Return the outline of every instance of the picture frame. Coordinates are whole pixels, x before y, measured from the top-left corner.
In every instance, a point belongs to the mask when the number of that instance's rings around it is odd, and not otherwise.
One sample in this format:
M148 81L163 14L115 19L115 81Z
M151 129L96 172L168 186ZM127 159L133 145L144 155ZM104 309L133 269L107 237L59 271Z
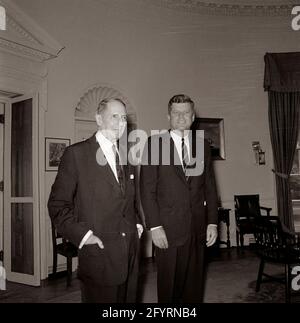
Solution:
M62 138L54 138L46 137L45 140L45 171L57 171L62 156L64 152L65 148L71 144L71 140L70 139Z
M212 159L215 160L226 160L225 151L225 147L224 124L224 118L195 118L193 123L191 129L196 130L204 130L204 136L206 140L210 143Z

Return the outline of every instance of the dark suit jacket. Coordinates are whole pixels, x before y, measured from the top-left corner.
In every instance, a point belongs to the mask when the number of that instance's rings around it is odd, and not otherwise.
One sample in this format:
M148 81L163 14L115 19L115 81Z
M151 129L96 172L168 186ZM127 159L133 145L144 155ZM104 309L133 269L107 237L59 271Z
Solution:
M85 245L79 252L79 262L78 275L81 279L91 280L95 283L109 285L117 285L123 283L127 277L128 263L126 245L122 233L132 232L137 234L136 223L139 223L135 203L135 181L132 177L135 173L133 166L125 165L126 189L123 195L121 191L119 185L109 165L101 166L97 163L96 157L104 159L104 155L94 135L86 141L68 147L65 151L60 164L57 176L53 185L48 203L49 214L60 234L78 246L89 229L103 241L104 249L100 249L97 245Z
M178 246L183 245L188 238L194 233L197 239L200 243L205 243L207 224L217 224L217 194L214 173L212 164L209 144L205 140L204 153L204 170L202 174L198 176L191 176L187 181L181 165L176 165L175 160L179 158L174 142L168 131L161 137L170 141L170 165L162 165L160 160L158 165L142 165L141 169L140 182L141 197L146 223L148 229L158 226L163 226L167 236L169 246ZM191 151L194 152L196 147L196 141L194 135L190 137ZM151 141L158 139L150 136L147 143L148 151L150 151ZM159 149L159 154L167 150L162 142ZM143 164L147 158L150 160L151 156L144 153ZM206 206L203 204L206 200Z

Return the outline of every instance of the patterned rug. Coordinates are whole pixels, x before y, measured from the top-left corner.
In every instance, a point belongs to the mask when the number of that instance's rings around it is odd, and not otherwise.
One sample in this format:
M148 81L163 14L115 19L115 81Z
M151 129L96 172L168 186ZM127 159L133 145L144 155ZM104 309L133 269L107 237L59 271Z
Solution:
M267 281L262 283L259 292L255 292L259 263L259 259L253 254L248 254L243 258L224 261L214 261L209 264L205 297L205 302L208 303L285 303L285 285L275 281ZM281 265L266 264L265 269L268 274L277 276L281 276L284 272L284 267ZM291 303L300 303L300 293L297 294L293 293Z
M261 284L260 291L258 292L255 291L256 285L256 281L252 281L254 282L249 283L249 289L252 289L245 295L236 295L236 302L239 303L284 303L285 301L285 292L284 285L279 283L266 282Z

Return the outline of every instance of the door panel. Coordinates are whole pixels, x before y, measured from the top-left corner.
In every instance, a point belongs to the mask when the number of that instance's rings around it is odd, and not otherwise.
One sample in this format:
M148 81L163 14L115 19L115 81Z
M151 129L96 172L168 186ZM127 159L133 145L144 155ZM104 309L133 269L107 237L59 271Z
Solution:
M33 229L33 207L32 203L12 203L11 207L11 270L12 272L28 274L29 275L34 275L34 251L33 238L34 234Z
M3 170L4 146L4 124L0 123L0 182L4 181L3 180L3 176L4 168ZM3 224L3 193L0 189L0 251L3 251L3 235L4 231ZM0 101L0 115L4 115L4 103Z
M4 147L5 151L4 176L5 187L4 192L4 264L7 276L7 280L36 286L40 284L40 252L38 204L38 139L37 135L38 131L38 119L37 96L23 96L10 101L5 107L6 118L5 125L5 143Z
M12 104L11 123L11 197L32 197L33 193L32 158L33 160L32 147L33 146L32 139L33 128L32 125L32 98Z

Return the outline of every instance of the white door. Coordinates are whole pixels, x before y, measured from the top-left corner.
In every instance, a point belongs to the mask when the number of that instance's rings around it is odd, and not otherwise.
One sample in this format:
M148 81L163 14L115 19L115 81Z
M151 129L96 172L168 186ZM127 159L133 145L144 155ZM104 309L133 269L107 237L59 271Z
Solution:
M40 254L39 223L38 208L39 206L38 197L38 117L37 96L24 96L10 100L5 104L4 147L4 264L7 280L36 286L40 285Z
M3 176L4 168L3 170L4 146L4 103L0 101L0 261L3 261L3 235L4 231L3 224L3 200L4 202L3 195L3 188L4 190L3 184L4 184L3 180Z

